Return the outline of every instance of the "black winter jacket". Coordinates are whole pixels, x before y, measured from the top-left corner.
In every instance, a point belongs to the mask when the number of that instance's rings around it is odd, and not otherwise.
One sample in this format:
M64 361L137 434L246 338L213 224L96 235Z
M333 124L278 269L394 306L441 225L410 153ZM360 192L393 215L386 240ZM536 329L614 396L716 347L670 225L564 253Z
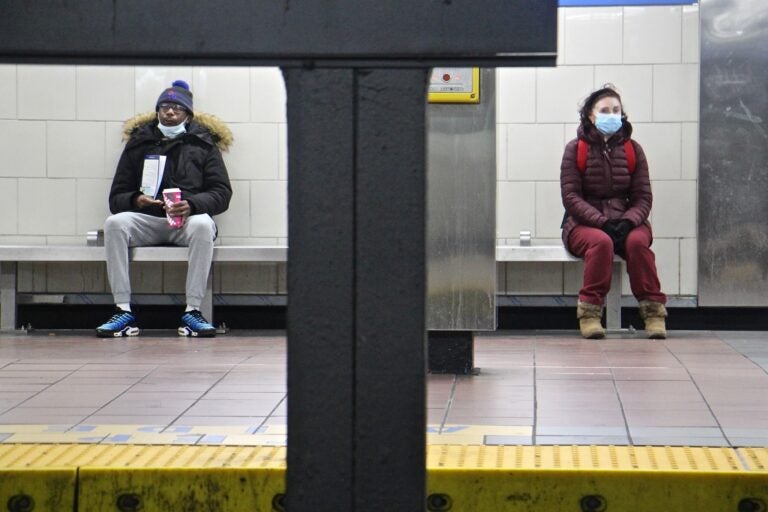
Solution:
M228 174L219 148L226 149L232 141L231 133L225 125L215 117L198 113L187 126L187 132L173 139L166 139L157 127L158 123L155 113L139 115L125 123L124 134L128 139L118 164L109 195L109 207L113 214L130 210L161 217L165 216L164 209L157 205L136 209L132 203L139 194L145 157L151 155L166 155L165 169L159 191L168 188L180 188L182 193L182 199L189 202L193 214L217 215L227 210L232 194Z

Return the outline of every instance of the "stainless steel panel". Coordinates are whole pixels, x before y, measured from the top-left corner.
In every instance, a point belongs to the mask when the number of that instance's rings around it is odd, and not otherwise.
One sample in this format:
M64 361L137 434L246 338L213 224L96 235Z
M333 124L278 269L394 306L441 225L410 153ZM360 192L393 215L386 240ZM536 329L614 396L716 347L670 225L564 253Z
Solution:
M493 69L482 69L481 74L481 99L479 104L430 104L427 110L428 141L427 200L428 215L427 228L427 328L433 330L494 330L496 326L495 200L496 186L495 115L495 75Z
M768 3L764 0L700 0L701 29L701 86L699 216L699 305L704 306L768 306L768 175Z

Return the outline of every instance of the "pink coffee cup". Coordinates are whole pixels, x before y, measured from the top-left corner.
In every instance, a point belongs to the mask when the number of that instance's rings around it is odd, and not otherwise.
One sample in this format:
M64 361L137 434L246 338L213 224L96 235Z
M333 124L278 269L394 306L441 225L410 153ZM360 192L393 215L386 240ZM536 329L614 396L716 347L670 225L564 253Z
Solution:
M175 203L181 201L181 190L177 188L170 188L168 189L164 189L162 193L166 207L170 208ZM173 216L167 215L167 220L170 227L177 228L181 228L183 224L184 218L181 216Z

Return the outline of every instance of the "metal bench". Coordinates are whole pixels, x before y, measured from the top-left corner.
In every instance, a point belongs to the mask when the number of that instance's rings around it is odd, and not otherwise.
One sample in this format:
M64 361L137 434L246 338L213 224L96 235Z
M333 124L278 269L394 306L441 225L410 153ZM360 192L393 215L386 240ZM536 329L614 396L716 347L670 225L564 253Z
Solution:
M583 260L572 255L562 246L508 245L510 246L496 246L496 262L578 262ZM615 255L613 264L611 285L611 289L606 298L606 327L612 331L621 329L621 301L622 275L621 258Z
M17 298L17 268L19 262L105 262L104 248L97 246L77 246L35 245L33 246L0 246L0 331L10 331L15 330ZM287 262L287 248L276 246L214 246L213 262ZM131 261L162 262L187 262L187 247L153 246L132 248L129 256ZM213 319L212 271L208 283L208 291L200 309L207 318Z
M58 246L54 245L8 246L0 246L0 331L11 331L15 329L17 300L17 267L19 262L60 262L64 261L81 262L105 262L104 248L96 246ZM568 253L563 246L510 246L496 247L496 261L501 262L577 262L581 260ZM287 262L287 248L283 246L215 246L213 262ZM134 261L157 262L187 262L187 247L152 246L133 248L130 252L130 259ZM621 329L621 259L617 257L614 261L611 290L606 299L606 324L609 329L616 330ZM208 284L208 292L200 309L207 318L213 319L212 272Z

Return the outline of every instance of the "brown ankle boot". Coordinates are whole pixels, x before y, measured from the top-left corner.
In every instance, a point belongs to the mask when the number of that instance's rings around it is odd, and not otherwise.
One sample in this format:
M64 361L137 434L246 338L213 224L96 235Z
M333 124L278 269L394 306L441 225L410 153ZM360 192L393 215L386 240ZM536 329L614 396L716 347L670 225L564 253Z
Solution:
M645 329L649 339L666 339L666 334L665 319L667 315L667 311L664 304L650 301L640 301L639 306L639 312L641 317L645 323Z
M603 339L605 336L605 329L601 326L602 310L602 306L596 305L589 303L579 301L577 305L577 318L579 319L580 331L583 338L590 339Z

